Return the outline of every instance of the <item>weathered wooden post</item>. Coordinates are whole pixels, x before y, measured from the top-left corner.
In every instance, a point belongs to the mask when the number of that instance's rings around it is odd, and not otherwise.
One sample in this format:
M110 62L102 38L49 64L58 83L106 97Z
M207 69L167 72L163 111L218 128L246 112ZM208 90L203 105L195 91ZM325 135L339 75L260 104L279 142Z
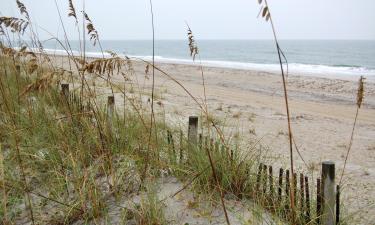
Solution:
M297 175L295 172L293 175L293 185L292 183L293 187L294 200L294 204L296 207L297 203Z
M113 123L114 113L115 104L115 100L114 96L108 96L107 103L107 118L108 130L112 136Z
M258 169L257 177L256 182L256 192L255 190L254 196L258 194L257 192L259 192L260 188L261 177L262 173L263 165L264 164L260 163Z
M306 202L306 220L308 223L311 219L311 212L310 201L309 184L308 178L309 177L305 176L305 186Z
M263 165L263 170L262 181L263 191L262 189L263 199L266 200L267 198L267 177L268 179L267 171L268 173L267 169L267 165Z
M340 223L340 187L338 184L336 187L336 225L339 225Z
M321 188L322 190L321 185L322 187L321 183L321 179L319 177L317 180L317 188L316 186L317 193L317 197L316 214L316 224L320 224L321 218L321 211L322 199Z
M176 156L175 148L174 144L174 140L172 134L173 133L169 130L167 130L167 137L168 147L169 151L172 151L173 156L173 160L175 160Z
M198 117L196 116L191 116L189 117L188 132L188 141L190 146L195 146L197 145L198 133Z
M269 196L268 201L269 199L269 204L272 210L273 210L275 205L274 194L273 177L273 170L272 166L269 166L268 171L269 175L268 173L269 191Z
M179 162L182 163L183 157L183 132L184 131L180 130L180 147L179 145L180 149Z
M63 83L65 84L61 84L61 93L65 98L65 100L68 100L69 98L69 84Z
M16 65L15 67L17 75L20 75L21 71L20 65Z
M270 194L270 198L273 202L274 193L273 178L273 170L272 166L269 166L269 180Z
M300 201L301 217L301 221L304 221L305 219L305 207L304 192L305 188L304 185L305 187L304 178L304 174L301 173L300 176Z
M280 168L279 171L279 179L278 194L278 201L280 205L282 202L282 191L283 179L283 175L284 171L283 168Z
M323 200L322 204L323 208L322 213L323 211L322 218L322 225L334 225L335 223L335 198L336 200L335 191L335 166L334 162L330 161L326 161L322 163L322 184L323 182L322 191Z
M286 209L286 210L289 214L290 202L290 174L289 170L286 170L286 178L285 193L287 197L286 200L287 198Z

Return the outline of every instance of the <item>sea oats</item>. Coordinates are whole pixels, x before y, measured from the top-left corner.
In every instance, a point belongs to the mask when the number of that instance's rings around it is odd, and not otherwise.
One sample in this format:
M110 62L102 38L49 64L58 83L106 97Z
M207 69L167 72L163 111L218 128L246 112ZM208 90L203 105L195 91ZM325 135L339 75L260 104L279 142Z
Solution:
M24 15L29 21L30 19L29 14L24 4L18 0L16 0L17 5L20 11L21 15Z
M13 17L0 17L0 26L3 26L7 28L10 28L12 32L17 32L21 34L23 34L28 26L29 24L29 22L25 20L19 18Z
M90 40L93 41L93 45L95 46L97 41L99 40L99 36L98 32L95 28L91 20L87 14L87 13L83 11L83 13L87 23L86 27L88 31L88 33L90 36Z
M364 81L365 79L362 75L359 80L358 88L357 93L357 104L358 108L362 108L361 107L364 97Z

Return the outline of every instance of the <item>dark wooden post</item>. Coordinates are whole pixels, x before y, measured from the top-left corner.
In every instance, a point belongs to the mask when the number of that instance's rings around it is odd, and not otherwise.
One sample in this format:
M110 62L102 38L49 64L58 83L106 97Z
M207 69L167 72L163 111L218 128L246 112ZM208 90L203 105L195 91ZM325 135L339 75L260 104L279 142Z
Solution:
M110 132L112 132L113 126L114 111L115 105L115 101L114 96L108 96L107 101L107 116L108 128Z
M108 119L113 119L114 115L115 101L115 100L114 96L108 96L107 103L107 113Z
M280 168L279 173L279 179L278 194L278 201L280 205L282 201L282 191L283 179L283 175L284 171L283 168Z
M69 84L64 84L66 83L62 84L61 85L61 93L65 98L67 101L69 98Z
M326 161L322 163L322 180L323 184L322 189L323 200L322 204L323 208L322 221L322 225L334 225L335 223L335 198L336 200L335 191L335 166L334 162L330 161Z
M268 175L269 181L268 180L269 186L269 202L271 208L272 206L272 211L275 204L274 195L273 177L273 170L272 166L269 166L268 170L269 176Z
M202 149L203 145L203 137L201 132L199 135L199 139L198 146L199 144L199 149Z
M288 212L290 205L289 206L290 202L290 174L289 170L286 170L286 184L285 193L287 198L286 207L286 211Z
M300 176L300 201L301 217L302 222L305 218L305 207L304 192L305 188L303 187L305 186L304 183L304 174L301 173Z
M297 203L297 175L295 172L293 175L293 185L292 183L293 187L294 200L294 204L296 207Z
M256 184L256 192L259 192L260 188L261 177L262 173L263 165L261 162L259 165L257 177ZM256 194L258 193L253 193Z
M270 196L272 200L274 196L273 195L274 191L273 180L273 170L272 166L269 166L269 180L270 192Z
M189 145L194 146L198 145L197 144L198 134L198 117L196 116L191 116L189 117L188 134L188 139Z
M167 130L167 136L168 146L169 150L172 150L173 156L174 161L176 157L175 154L175 149L173 137L171 131Z
M316 218L317 221L315 222L318 224L320 224L321 218L321 203L322 199L321 192L321 181L319 177L317 180L317 199Z
M16 65L15 67L17 75L20 75L21 69L20 70L20 65Z
M336 187L336 225L339 225L340 223L340 187L338 184Z
M311 219L311 212L310 201L309 184L308 178L309 177L305 176L305 186L306 202L306 220L308 223Z
M183 157L183 132L184 131L180 130L180 144L179 148L180 146L180 151L179 162L182 163Z
M263 192L263 196L266 196L267 194L267 177L268 179L267 172L267 165L263 165L263 174L262 178Z

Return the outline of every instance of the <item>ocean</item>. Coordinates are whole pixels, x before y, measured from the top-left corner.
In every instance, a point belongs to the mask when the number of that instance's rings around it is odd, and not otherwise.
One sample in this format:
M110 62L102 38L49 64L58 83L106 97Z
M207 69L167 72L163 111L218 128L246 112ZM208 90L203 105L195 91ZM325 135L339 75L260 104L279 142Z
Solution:
M290 74L305 75L313 75L325 77L348 77L355 78L362 75L371 79L375 79L375 41L333 40L281 40L280 45L284 52L288 61ZM279 71L278 58L274 42L270 40L197 40L197 44L199 48L199 57L193 62L190 56L188 44L187 40L157 40L155 43L155 59L159 62L169 62L186 64L201 63L207 66L212 66L243 69L269 71ZM122 41L117 40L113 41L104 40L100 42L104 50L111 50L121 55L125 55L142 58L148 60L152 58L152 40ZM42 44L51 53L63 53L57 44L50 41ZM89 56L102 56L98 46L93 46L88 43L86 49ZM79 43L76 41L71 41L72 50L79 50Z

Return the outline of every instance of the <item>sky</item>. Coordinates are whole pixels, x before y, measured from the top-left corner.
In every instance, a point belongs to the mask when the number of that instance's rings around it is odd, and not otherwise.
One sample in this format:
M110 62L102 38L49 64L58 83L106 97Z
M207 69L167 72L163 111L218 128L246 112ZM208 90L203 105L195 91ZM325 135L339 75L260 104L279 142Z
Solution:
M188 23L197 39L272 39L272 33L270 24L257 17L260 7L256 0L153 0L155 27L155 39L186 39L186 23ZM279 39L358 39L375 40L375 0L268 0L268 1ZM137 40L142 39L147 40L152 38L151 21L149 0L86 0L85 7L87 13L90 17L99 33L101 40ZM21 0L26 6L30 14L41 39L48 39L52 36L63 37L62 28L54 0ZM63 18L63 22L70 39L78 39L78 37L73 19L67 17L68 11L68 0L56 0ZM14 0L0 0L0 16L20 16ZM82 0L73 0L77 13L82 10ZM43 29L48 30L51 34L45 33Z

